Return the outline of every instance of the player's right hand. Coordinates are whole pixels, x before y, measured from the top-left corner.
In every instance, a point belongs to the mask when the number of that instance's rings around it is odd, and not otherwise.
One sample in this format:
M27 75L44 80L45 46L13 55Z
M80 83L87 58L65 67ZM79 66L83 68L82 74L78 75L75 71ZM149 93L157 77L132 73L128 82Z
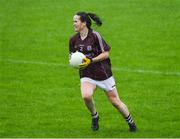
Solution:
M79 68L82 69L86 68L92 61L92 59L86 57L86 58L83 59L83 63L79 65Z

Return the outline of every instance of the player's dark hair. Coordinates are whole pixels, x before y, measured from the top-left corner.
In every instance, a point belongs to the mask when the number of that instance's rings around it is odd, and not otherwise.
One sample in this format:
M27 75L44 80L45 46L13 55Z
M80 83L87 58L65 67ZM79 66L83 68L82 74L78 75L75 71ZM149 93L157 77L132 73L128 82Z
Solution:
M80 17L81 22L86 22L86 25L88 29L91 29L91 23L92 25L91 19L95 22L97 26L101 26L102 25L102 21L101 20L97 15L93 13L79 12L75 15L81 16Z

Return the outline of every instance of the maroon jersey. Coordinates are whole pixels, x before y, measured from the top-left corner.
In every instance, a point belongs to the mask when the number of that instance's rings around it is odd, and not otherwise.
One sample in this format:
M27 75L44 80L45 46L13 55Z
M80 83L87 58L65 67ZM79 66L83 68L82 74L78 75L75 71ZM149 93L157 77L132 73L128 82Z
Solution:
M94 30L89 30L87 37L83 40L81 38L79 33L76 34L70 39L69 44L69 49L70 53L73 53L77 51L82 52L85 56L89 58L93 58L105 51L109 51L110 49L110 48L103 39L98 32L92 31ZM111 65L110 59L108 58L100 62L92 63L85 68L86 69L81 69L79 70L80 78L84 77L88 77L95 80L105 80L112 76Z

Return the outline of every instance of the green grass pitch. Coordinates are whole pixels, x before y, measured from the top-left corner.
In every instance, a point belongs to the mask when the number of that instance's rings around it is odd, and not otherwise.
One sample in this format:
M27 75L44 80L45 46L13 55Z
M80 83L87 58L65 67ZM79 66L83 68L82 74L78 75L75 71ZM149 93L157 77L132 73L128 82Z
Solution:
M180 0L0 0L0 137L20 137L24 138L57 137L62 138L71 137L112 138L135 137L180 137L180 31ZM104 93L99 89L95 92L94 97L98 111L100 115L100 129L96 132L90 131L91 117L82 100L79 87L79 80L78 71L71 68L68 64L68 42L70 37L74 33L72 25L72 16L79 11L89 11L97 13L103 19L103 26L99 28L93 25L93 28L100 33L112 48L110 55L112 63L113 71L120 97L128 107L138 126L138 132L134 134L128 133L128 127L121 115L111 105L108 101Z

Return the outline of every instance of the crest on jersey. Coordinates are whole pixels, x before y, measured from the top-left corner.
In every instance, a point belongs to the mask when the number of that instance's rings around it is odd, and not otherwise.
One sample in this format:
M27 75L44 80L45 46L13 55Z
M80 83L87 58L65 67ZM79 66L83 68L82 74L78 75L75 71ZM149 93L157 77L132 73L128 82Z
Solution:
M87 48L88 51L91 51L92 50L92 46L88 45Z

